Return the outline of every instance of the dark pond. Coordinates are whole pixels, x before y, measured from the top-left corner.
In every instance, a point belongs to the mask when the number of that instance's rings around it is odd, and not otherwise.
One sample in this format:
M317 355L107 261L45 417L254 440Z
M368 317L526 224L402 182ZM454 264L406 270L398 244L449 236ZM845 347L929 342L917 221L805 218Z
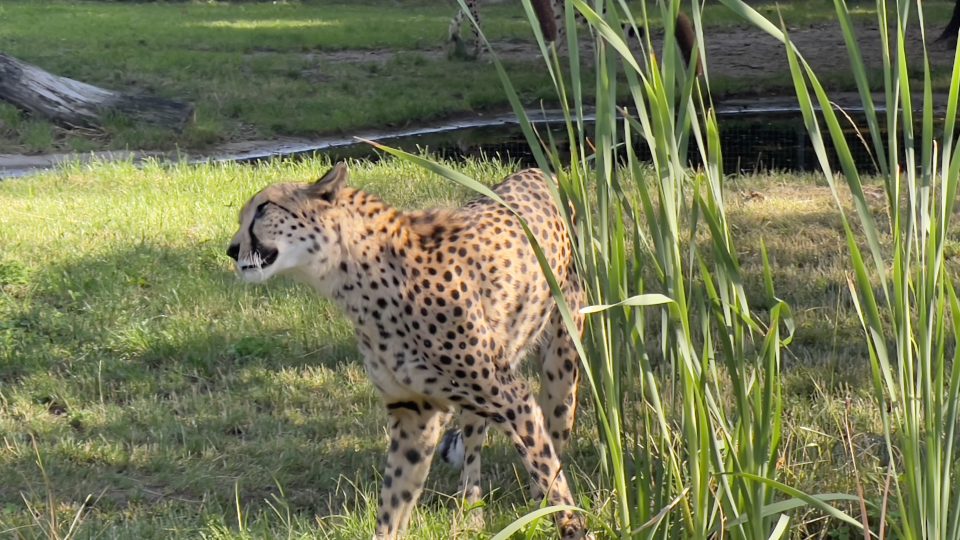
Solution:
M721 107L718 111L725 174L775 170L798 171L817 171L819 165L796 106L761 103L751 103ZM525 165L534 165L534 158L512 113L465 121L387 132L361 132L360 137L412 152L428 151L432 154L455 160L481 156L513 160ZM274 141L243 145L242 149L222 150L218 154L187 158L190 163L230 161L245 163L276 159L296 159L317 154L325 155L333 159L353 158L378 159L382 156L370 145L353 137L330 137L316 140ZM856 122L864 132L863 137L869 139L861 113L848 107L845 112L852 118L846 127L846 137L859 169L868 174L876 171L871 152L850 122ZM85 158L81 156L65 155L39 162L11 166L0 161L0 178L22 176L53 167L59 162ZM561 146L562 157L565 133L558 112L545 112L535 116L538 131L550 130ZM126 153L116 156L104 152L95 159L133 159L136 163L151 156L160 160L176 161L184 157L150 154ZM645 145L638 144L636 151L641 158L649 157ZM699 157L692 149L687 157L689 163L696 164ZM837 166L835 157L831 156L835 170Z
M743 110L723 111L719 114L721 141L725 173L751 172L773 170L808 171L819 170L819 165L798 111L785 108L768 108L763 110ZM417 130L395 136L368 136L378 142L412 152L426 150L433 154L454 160L482 156L514 160L526 165L535 165L534 158L518 125L505 116L483 125ZM292 158L319 153L334 159L353 158L379 159L378 153L366 143L343 140L312 148L239 158L240 161L257 161L269 158ZM860 170L866 173L876 172L871 152L857 134L853 126L849 125L846 130L848 143ZM537 129L542 132L548 128L560 143L562 155L565 132L555 114L537 122ZM636 150L641 158L649 157L645 145L639 145ZM862 129L864 140L870 140L863 121L854 119ZM695 164L699 156L691 149L687 160ZM835 157L830 156L835 168L837 164Z

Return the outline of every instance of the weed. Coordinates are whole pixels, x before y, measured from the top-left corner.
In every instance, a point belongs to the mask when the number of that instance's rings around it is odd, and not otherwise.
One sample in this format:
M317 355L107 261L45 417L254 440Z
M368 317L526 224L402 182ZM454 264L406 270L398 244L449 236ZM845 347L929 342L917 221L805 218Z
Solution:
M44 152L52 150L54 146L54 128L50 123L37 120L29 120L22 123L19 129L19 133L24 145L29 152L36 153Z

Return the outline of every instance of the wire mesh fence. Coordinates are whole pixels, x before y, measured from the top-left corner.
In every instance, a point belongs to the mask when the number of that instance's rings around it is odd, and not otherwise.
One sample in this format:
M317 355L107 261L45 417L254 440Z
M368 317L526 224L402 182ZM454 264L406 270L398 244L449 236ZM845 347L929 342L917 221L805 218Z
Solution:
M719 123L725 174L748 173L770 171L815 171L819 166L808 135L799 112L721 113ZM456 160L484 157L491 157L518 162L522 165L535 165L534 157L519 127L514 124L463 128L426 134L379 139L385 144L411 152L425 152L440 158ZM858 167L865 175L877 172L875 158L862 137L864 125L855 113L849 113L849 123L844 133ZM377 159L377 153L367 144L358 143L326 149L322 152L333 159L356 158ZM545 138L548 130L563 151L565 132L558 123L540 122L537 127ZM698 166L698 155L691 149L687 157L688 164ZM647 159L646 149L638 146L635 151L641 159Z

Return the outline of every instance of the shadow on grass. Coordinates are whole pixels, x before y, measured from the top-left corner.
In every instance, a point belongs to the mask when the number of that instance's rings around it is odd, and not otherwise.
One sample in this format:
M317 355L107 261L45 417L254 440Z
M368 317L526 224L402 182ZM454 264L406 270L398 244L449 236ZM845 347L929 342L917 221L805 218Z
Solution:
M16 303L0 308L11 315L0 326L0 375L0 427L7 448L0 457L0 508L23 507L22 495L42 501L50 490L41 477L37 453L59 499L79 506L88 495L103 494L96 506L103 511L171 502L195 507L199 513L212 504L231 509L235 497L256 508L282 489L291 512L337 513L343 511L344 479L364 485L376 481L386 445L382 407L363 374L348 326L332 307L302 288L286 285L252 288L236 283L219 246L205 245L177 248L141 243L105 253L81 257L43 271L12 291Z
M211 515L233 517L237 498L245 513L271 512L268 504L282 499L284 508L299 516L357 515L377 491L387 445L384 410L359 361L351 328L332 306L302 287L277 282L260 288L241 285L233 276L222 246L204 243L185 247L162 245L157 238L102 253L78 257L23 278L10 293L17 298L13 307L0 302L0 315L11 315L0 326L13 338L0 348L0 432L6 445L0 465L0 510L30 520L23 498L42 506L50 496L65 508L79 508L91 494L95 500L92 530L120 514L144 521L174 514L203 524ZM506 504L523 504L526 480L511 444L499 435L484 453L484 488ZM437 462L431 472L422 504L432 508L451 509L458 474ZM44 482L38 457L50 482Z

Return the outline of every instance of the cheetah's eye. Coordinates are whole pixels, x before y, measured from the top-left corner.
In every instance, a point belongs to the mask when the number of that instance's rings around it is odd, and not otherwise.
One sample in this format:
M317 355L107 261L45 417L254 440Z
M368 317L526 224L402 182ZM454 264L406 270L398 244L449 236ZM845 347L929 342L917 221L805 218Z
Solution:
M254 220L255 219L257 219L262 218L265 212L265 208L268 203L268 201L257 206L255 210Z

